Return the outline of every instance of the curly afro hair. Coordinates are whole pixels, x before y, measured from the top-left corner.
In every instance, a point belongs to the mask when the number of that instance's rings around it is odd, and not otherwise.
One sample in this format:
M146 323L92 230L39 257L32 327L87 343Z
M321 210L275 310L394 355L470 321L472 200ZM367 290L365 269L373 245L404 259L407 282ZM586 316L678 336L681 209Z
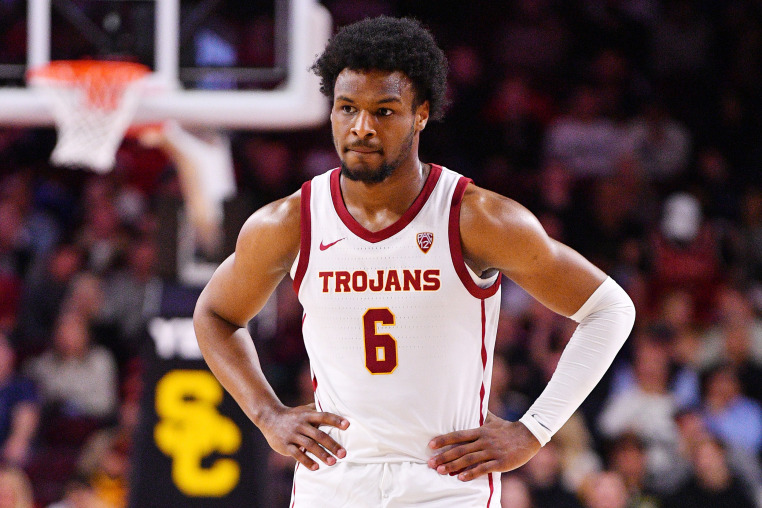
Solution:
M447 69L447 61L443 51L439 48L430 32L423 28L418 21L410 18L394 18L385 16L373 17L343 27L329 42L324 52L317 59L310 70L321 78L321 92L332 100L336 79L340 72L346 68L354 70L368 70L401 71L413 82L416 92L415 108L428 99L430 108L430 119L439 120L444 116Z

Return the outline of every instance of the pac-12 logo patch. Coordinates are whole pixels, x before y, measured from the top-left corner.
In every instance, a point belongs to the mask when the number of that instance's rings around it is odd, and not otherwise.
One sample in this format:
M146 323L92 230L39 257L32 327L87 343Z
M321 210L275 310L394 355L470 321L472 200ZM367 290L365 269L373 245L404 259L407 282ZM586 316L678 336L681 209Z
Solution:
M417 234L417 243L422 252L427 253L431 247L433 243L433 233L429 232L423 232Z

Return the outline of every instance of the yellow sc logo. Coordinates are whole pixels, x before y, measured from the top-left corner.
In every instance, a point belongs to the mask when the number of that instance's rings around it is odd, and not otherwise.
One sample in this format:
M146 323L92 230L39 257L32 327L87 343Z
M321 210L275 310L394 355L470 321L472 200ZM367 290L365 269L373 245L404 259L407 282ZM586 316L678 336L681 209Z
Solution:
M223 389L211 373L200 370L175 370L166 374L157 384L155 402L157 414L160 420L154 430L155 442L161 451L172 458L172 477L177 488L187 496L198 497L223 497L238 485L240 474L240 465L232 459L218 459L208 467L202 467L202 459L215 452L222 454L233 454L239 449L241 442L241 432L234 422L217 411L217 406L223 401Z

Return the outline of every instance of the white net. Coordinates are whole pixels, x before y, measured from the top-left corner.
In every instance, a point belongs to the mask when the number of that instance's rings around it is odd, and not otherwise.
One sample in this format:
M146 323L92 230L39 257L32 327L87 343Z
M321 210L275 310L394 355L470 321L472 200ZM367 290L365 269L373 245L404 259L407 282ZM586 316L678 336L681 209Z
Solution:
M56 165L86 167L100 173L109 172L114 165L116 153L133 118L140 98L142 77L147 73L147 68L137 64L118 62L77 62L53 62L48 66L31 74L31 83L46 95L50 103L57 130L57 143L51 156L51 162Z

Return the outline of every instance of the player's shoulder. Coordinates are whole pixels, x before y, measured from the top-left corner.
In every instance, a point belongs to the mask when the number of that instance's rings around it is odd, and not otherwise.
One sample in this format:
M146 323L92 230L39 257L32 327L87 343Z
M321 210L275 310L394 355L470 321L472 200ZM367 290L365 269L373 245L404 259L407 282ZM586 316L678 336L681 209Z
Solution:
M246 221L240 231L236 246L236 255L244 255L248 253L255 255L261 255L262 250L266 249L276 257L283 258L285 264L296 256L300 245L302 192L299 190L290 195L267 204L252 214Z
M480 225L488 227L495 226L504 232L506 227L522 229L528 227L535 227L537 220L529 210L519 203L512 199L470 183L465 190L462 201L460 218L462 230L472 226L476 228Z
M460 233L465 258L471 261L472 268L484 270L490 268L497 268L509 273L512 267L540 258L543 252L547 252L550 247L549 239L537 218L526 208L514 200L469 183L463 197L460 215Z

